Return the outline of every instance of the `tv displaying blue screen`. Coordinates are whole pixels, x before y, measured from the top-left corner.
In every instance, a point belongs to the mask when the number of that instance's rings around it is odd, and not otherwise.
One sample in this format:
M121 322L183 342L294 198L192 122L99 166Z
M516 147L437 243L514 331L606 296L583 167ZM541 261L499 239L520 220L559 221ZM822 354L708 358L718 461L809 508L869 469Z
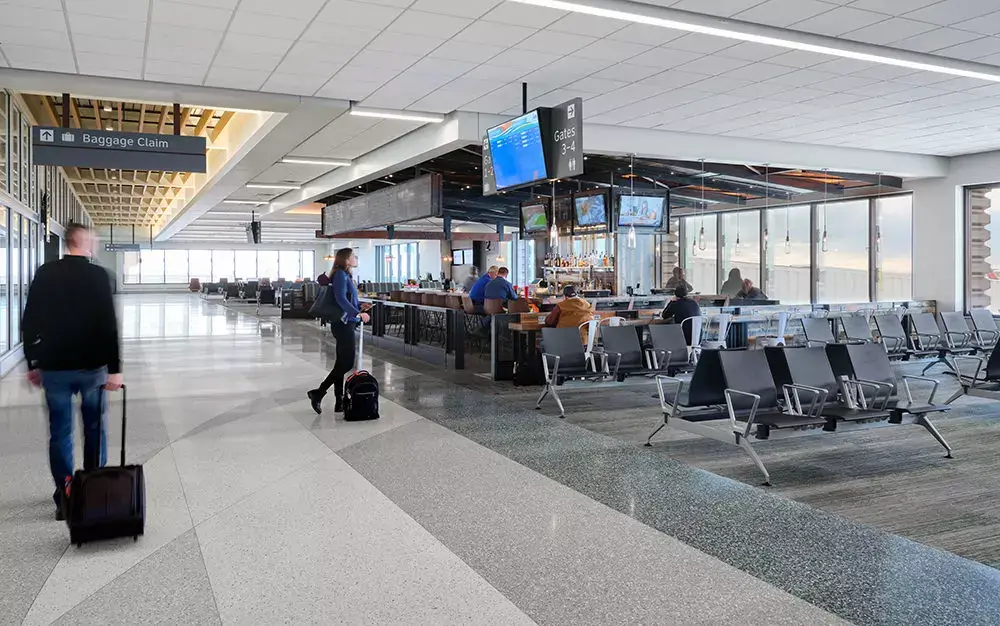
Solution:
M601 194L597 195L581 196L574 198L576 217L576 226L583 227L602 226L607 224L607 216L605 195Z
M665 202L665 198L661 196L651 196L623 195L620 198L619 216L618 223L619 227L632 227L660 228L663 220L663 214Z
M497 189L510 188L547 178L547 171L538 114L537 111L533 111L491 129L487 132L493 163Z

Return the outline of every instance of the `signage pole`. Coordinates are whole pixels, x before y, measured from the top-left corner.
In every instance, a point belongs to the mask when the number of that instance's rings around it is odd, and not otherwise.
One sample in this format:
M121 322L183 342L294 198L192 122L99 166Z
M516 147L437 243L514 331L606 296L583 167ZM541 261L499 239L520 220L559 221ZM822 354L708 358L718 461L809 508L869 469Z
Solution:
M528 86L527 82L522 82L522 114L526 114L528 111Z
M181 108L179 103L173 103L173 135L181 135L181 129L180 125L181 117Z
M70 95L67 93L62 93L62 102L61 123L64 128L68 128L70 125Z

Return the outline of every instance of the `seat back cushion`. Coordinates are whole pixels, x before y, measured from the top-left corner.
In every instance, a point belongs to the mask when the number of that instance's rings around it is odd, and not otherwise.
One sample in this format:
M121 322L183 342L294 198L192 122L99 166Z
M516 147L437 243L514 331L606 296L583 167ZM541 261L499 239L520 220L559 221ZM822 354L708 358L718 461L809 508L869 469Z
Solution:
M883 337L888 337L906 340L907 336L900 320L895 314L887 314L874 317L879 334Z
M587 362L584 349L580 339L579 332L574 328L542 328L542 352L555 355L560 357L560 371L570 373L586 369Z
M670 363L686 363L688 360L688 349L686 339L680 325L676 324L657 324L649 326L649 330L653 349L656 351L670 351Z
M973 325L977 330L996 331L998 330L997 325L992 313L987 309L972 309L971 314Z
M621 366L630 368L643 367L643 360L641 347L635 327L631 326L606 326L601 328L601 336L605 351L610 355L609 365L613 366L616 359L616 354L622 354ZM578 341L579 336L577 331Z
M805 335L808 341L831 343L835 341L830 324L829 320L825 318L803 318L802 322Z
M847 346L847 351L850 357L851 364L855 378L891 384L893 389L891 396L895 396L897 389L895 376L887 354L881 346L876 344L853 344ZM871 393L866 389L866 396Z
M838 389L838 384L826 352L825 348L821 347L808 348L803 347L799 348L785 348L784 352L791 378L791 383L826 389L831 394L835 394Z
M918 334L923 335L936 336L940 337L940 329L933 315L929 313L915 313L910 316L914 329Z
M713 349L705 349L701 353L688 387L687 400L686 406L697 407L719 405L725 404L725 396L724 392L726 387L725 378L722 370L720 356L721 350Z
M760 395L759 410L775 409L777 405L777 392L771 374L764 351L758 350L728 350L720 352L719 356L727 389L732 389L748 393ZM734 408L747 409L752 406L752 399L737 395L733 400Z
M856 339L870 341L872 337L871 330L868 319L862 316L847 316L841 320L847 336L852 339Z

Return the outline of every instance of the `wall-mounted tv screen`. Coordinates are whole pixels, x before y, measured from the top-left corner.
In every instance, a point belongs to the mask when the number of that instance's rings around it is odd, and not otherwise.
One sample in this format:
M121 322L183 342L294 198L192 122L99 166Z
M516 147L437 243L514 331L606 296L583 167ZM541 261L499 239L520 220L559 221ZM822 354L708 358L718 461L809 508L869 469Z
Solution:
M493 128L487 131L497 190L506 189L545 179L547 175L547 171L538 112L533 111Z
M547 230L547 206L544 204L530 204L521 207L521 211L523 230L526 233L543 232Z
M655 228L661 228L666 198L661 196L622 195L619 198L619 212L618 227Z
M596 195L576 196L574 199L576 222L577 227L586 227L605 226L607 223L607 215L606 198L605 194L598 194Z

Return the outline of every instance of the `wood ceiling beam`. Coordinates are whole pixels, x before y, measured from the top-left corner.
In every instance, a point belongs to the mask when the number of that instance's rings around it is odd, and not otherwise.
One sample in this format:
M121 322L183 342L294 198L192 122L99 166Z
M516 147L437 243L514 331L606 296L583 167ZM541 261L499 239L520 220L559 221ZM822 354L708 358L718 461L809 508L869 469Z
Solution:
M60 117L56 112L52 98L49 96L41 96L41 101L43 109L48 115L50 119L49 120L53 126L61 126L61 121Z
M99 130L104 130L104 124L101 115L101 110L100 101L92 99L90 102L93 109L98 131Z
M209 137L212 143L216 142L232 119L235 115L235 112L231 111L225 111L209 134Z
M203 136L208 123L209 123L214 115L214 109L203 109L198 122L195 128L194 133L195 136Z
M76 125L76 127L82 129L82 125L81 120L77 106L74 98L69 98L70 115ZM66 106L66 103L63 103L63 106Z
M141 103L140 106L139 118L138 127L138 132L142 133L145 132L145 121L147 105L145 103Z
M179 127L180 129L179 134L184 134L184 130L186 126L191 113L192 109L191 107L186 107L182 109L181 115L179 120L174 120L175 127Z
M168 113L168 107L163 104L160 114L157 130L157 134L163 134L166 124Z

